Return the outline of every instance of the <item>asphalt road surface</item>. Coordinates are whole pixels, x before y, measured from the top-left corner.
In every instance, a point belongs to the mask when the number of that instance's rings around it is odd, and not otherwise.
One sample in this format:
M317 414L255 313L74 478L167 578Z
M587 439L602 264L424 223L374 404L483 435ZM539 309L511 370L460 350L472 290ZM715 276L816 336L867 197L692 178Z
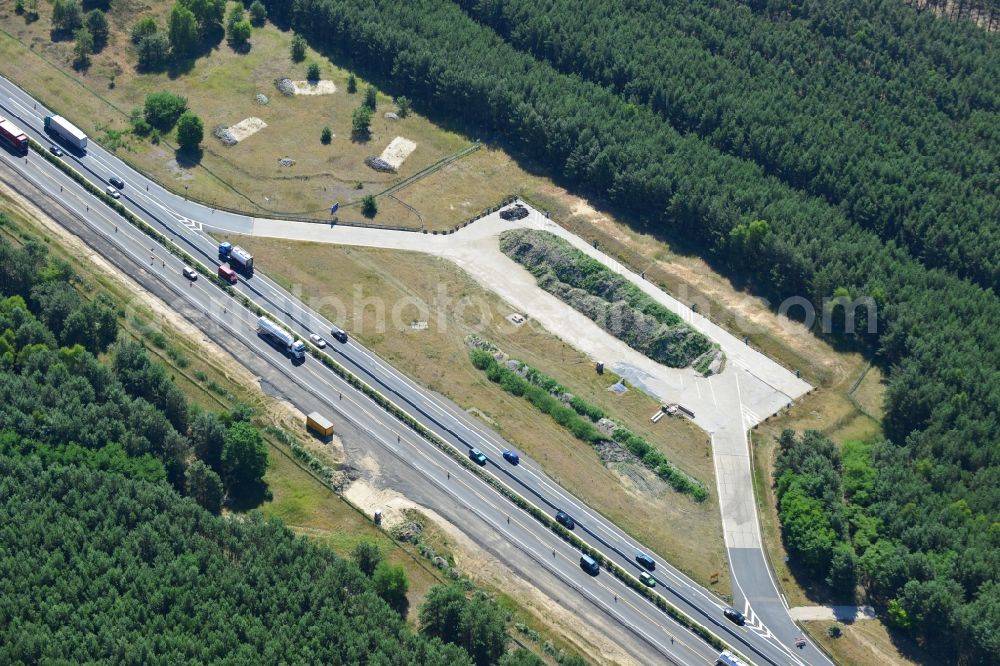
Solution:
M140 233L39 155L17 158L6 152L2 156L25 179L70 210L129 256L135 278L166 284L177 297L171 304L213 337L250 348L299 389L286 397L302 410L337 411L381 444L387 453L410 464L421 477L469 515L493 528L502 540L598 608L665 659L687 664L711 662L714 653L707 645L672 622L667 615L606 572L591 578L578 567L579 554L546 528L423 439L415 435L313 358L297 367L255 333L257 319L207 279L191 283L181 276L181 261ZM513 467L501 460L500 452L511 447L495 433L450 404L445 404L351 339L346 345L332 341L327 351L335 359L463 453L476 446L488 456L487 471L550 515L560 508L575 517L578 537L636 576L641 570L632 558L639 549L655 556L659 593L753 661L762 664L830 663L809 643L801 650L792 645L798 630L787 616L771 579L759 581L764 594L759 601L767 607L769 594L780 605L779 632L756 621L740 628L722 618L724 603L547 478L538 465L522 456L521 466ZM238 229L240 224L252 225L251 218L212 210L165 191L92 142L85 156L67 153L64 159L103 190L111 173L125 179L121 202L213 272L218 264L215 242L203 233L203 224L225 217L225 228ZM332 324L311 311L260 272L241 282L235 288L304 337L315 331L328 339ZM0 79L0 111L45 146L52 141L41 129L46 109L6 80ZM756 606L758 602L745 587L741 590Z

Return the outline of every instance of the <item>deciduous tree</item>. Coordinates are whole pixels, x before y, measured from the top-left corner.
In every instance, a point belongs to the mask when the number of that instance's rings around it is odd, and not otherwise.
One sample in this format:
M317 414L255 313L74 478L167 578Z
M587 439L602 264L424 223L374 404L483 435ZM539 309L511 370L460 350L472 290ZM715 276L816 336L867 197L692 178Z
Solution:
M222 481L216 473L199 459L187 467L186 490L187 494L194 499L204 508L214 514L218 514L221 510L224 493Z
M87 13L85 17L84 24L90 32L93 38L94 44L94 52L98 52L102 50L107 43L109 32L108 21L105 13L99 9L94 9Z
M250 19L254 26L260 27L265 24L267 17L267 11L261 0L253 0L249 8Z
M354 549L352 553L353 558L361 571L367 576L372 577L379 563L383 562L383 556L381 551L377 545L367 541L362 541Z
M402 566L390 564L383 560L376 567L372 576L373 586L377 594L393 608L399 611L404 611L407 602L406 595L409 585L405 570Z
M194 55L199 41L198 22L193 12L185 6L178 0L171 11L168 21L168 34L172 52L177 59L184 60Z
M295 34L292 39L290 49L291 59L295 62L300 62L305 59L307 44L305 39L300 34Z
M268 466L268 454L262 437L257 429L248 422L237 422L230 426L226 433L222 459L223 477L227 489L239 490L249 488L261 481Z

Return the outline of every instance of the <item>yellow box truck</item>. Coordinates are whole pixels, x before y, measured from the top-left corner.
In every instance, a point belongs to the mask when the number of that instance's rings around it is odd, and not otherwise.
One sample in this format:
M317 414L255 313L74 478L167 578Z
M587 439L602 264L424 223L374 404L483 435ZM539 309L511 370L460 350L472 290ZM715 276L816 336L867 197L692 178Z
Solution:
M319 436L325 438L332 436L334 431L334 426L332 422L323 416L316 412L311 412L307 417L306 423L307 429Z

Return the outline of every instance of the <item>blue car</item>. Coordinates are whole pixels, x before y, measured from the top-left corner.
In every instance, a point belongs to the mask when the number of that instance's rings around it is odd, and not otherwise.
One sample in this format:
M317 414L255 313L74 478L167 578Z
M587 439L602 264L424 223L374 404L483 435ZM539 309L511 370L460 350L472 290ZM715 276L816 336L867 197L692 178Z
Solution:
M474 447L469 453L469 457L476 463L481 466L485 466L487 463L487 458L481 451Z
M513 465L519 465L519 457L518 453L512 450L505 450L502 454L503 458Z
M642 552L638 552L635 557L636 561L640 564L647 569L651 571L655 569L655 561L650 557Z

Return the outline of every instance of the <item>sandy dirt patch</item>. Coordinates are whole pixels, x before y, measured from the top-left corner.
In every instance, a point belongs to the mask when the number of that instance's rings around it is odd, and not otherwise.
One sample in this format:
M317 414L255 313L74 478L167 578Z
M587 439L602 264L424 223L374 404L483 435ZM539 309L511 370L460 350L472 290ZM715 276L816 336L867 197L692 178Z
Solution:
M321 80L317 81L293 81L291 82L294 87L296 95L326 95L336 92L336 86L332 81L326 80Z
M402 137L397 136L392 141L383 151L380 157L396 169L400 167L407 158L417 147L416 143Z
M353 482L344 489L343 496L347 501L359 508L371 518L376 510L382 511L382 528L389 532L394 527L406 521L404 511L408 509L418 509L427 514L432 513L397 492L390 489L376 488L366 481L360 479ZM435 516L435 522L444 521ZM362 463L358 467L368 467Z
M249 117L236 124L229 127L228 131L237 142L242 141L263 129L267 127L266 122L259 118L255 117Z

